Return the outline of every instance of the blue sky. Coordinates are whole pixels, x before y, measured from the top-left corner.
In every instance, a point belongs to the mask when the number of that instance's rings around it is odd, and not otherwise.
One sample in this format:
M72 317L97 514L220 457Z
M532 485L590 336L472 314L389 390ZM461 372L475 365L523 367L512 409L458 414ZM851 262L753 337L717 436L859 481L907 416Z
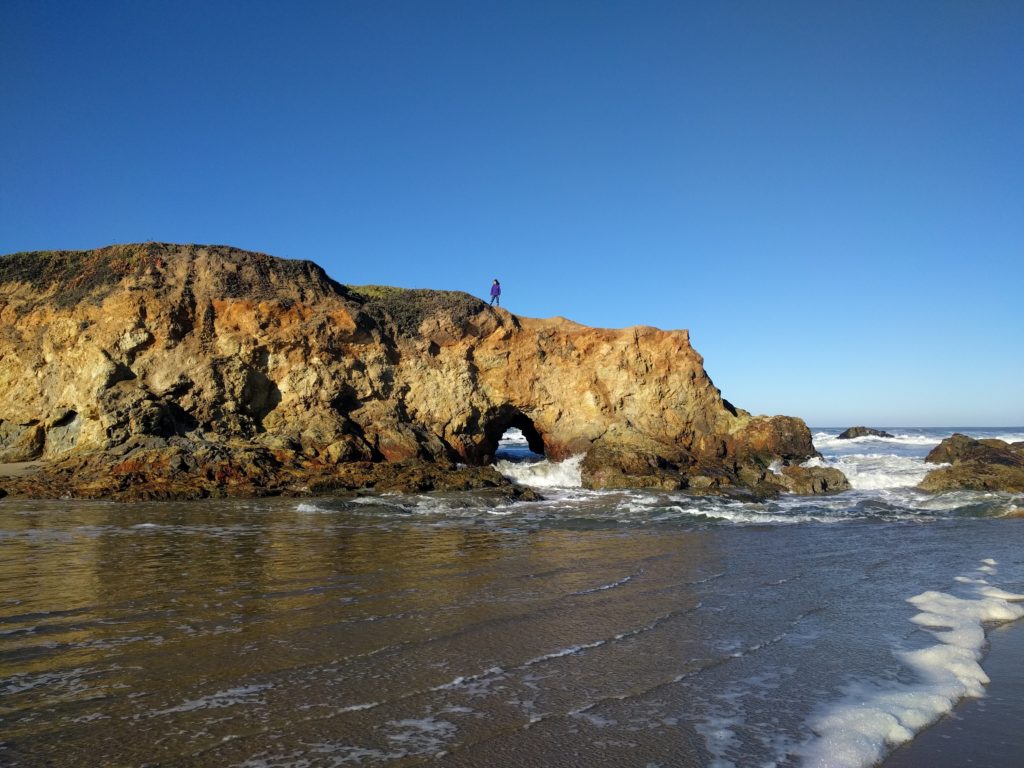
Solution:
M1024 2L991 0L906 2L218 2L52 2L3 0L0 14L0 253L151 240L227 244L320 263L340 282L459 289L485 296L492 278L502 279L508 309L531 317L561 315L591 325L687 328L714 381L734 404L756 412L797 414L813 425L1021 425L1024 415Z

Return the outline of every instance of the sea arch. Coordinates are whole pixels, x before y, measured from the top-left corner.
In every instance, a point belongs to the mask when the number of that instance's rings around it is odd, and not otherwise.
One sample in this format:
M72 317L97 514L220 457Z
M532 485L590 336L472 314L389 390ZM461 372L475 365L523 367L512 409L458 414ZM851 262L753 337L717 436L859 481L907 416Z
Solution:
M500 441L505 433L512 428L519 429L524 436L531 451L540 455L545 455L545 442L542 434L530 417L517 407L510 405L505 405L496 409L488 416L482 420L483 441L480 446L480 463L486 464L494 462Z

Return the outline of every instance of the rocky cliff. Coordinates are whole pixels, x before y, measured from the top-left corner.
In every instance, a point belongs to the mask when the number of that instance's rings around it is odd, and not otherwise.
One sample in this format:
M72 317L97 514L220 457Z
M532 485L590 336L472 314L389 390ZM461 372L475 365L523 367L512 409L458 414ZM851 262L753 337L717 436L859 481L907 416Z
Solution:
M816 453L804 422L790 417L754 417L722 400L685 332L639 327L616 330L588 328L560 318L540 320L517 317L463 293L339 285L312 262L286 260L226 247L148 243L77 252L33 252L0 257L0 462L43 460L38 473L3 483L9 491L37 495L76 495L124 498L291 492L344 487L475 487L502 483L489 469L456 471L456 466L487 467L502 435L511 426L521 428L535 450L555 460L586 452L585 483L593 487L650 486L707 490L744 486L763 492L837 490L843 478L795 467ZM779 475L767 470L772 461L792 466Z

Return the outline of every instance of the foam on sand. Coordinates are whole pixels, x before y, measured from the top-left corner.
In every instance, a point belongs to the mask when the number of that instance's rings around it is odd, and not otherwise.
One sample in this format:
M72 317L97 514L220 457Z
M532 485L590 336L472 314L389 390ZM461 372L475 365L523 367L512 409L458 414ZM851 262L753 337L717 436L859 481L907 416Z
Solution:
M898 658L919 678L917 683L879 682L860 683L847 687L845 697L819 711L809 724L817 736L795 750L806 766L829 766L833 768L860 768L873 765L894 747L909 740L919 731L950 711L963 697L981 697L989 680L980 663L985 642L985 623L1013 621L1024 616L1024 595L1007 592L989 584L986 577L995 572L995 562L988 558L972 575L956 578L956 594L928 590L907 600L920 611L911 620L933 635L939 643L919 649L898 653Z
M219 709L239 705L264 704L261 694L274 686L267 684L253 684L240 686L218 692L192 700L186 701L176 706L149 712L147 716L154 717L206 709Z

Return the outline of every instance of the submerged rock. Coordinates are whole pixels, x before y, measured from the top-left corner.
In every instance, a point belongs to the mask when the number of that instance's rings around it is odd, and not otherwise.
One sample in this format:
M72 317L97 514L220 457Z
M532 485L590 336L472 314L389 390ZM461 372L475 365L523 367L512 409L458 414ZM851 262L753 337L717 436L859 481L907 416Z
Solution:
M309 492L349 486L420 490L502 483L487 472L505 429L519 427L533 449L556 461L585 452L584 484L590 486L722 489L750 486L775 460L794 465L817 455L805 423L792 417L753 416L722 399L685 332L638 327L615 330L586 327L561 318L542 320L518 317L464 293L339 285L312 262L290 261L227 247L148 243L77 252L39 252L0 257L0 461L43 460L44 467L7 490L23 494L152 498Z
M936 492L960 489L986 491L1024 492L1024 443L1009 443L996 439L977 440L958 433L944 440L926 456L925 462L950 464L929 473L918 486L922 490Z
M882 430L860 426L856 426L848 429L837 436L837 439L853 439L858 437L869 436L888 438L892 438L896 436Z

